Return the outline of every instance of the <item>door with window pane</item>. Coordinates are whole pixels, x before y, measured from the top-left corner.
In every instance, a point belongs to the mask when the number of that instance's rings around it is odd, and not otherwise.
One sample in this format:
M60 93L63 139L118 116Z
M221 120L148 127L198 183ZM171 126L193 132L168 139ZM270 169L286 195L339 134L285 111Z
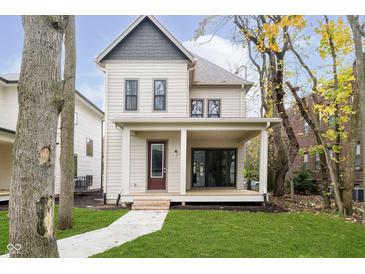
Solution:
M149 141L148 144L148 190L166 190L166 141Z
M192 187L236 187L236 180L235 182L236 175L236 149L193 149L192 154Z

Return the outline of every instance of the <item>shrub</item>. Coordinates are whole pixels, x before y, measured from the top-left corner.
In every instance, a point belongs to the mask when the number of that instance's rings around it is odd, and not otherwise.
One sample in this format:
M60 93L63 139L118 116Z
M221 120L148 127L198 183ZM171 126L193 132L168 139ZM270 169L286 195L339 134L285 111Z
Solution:
M293 180L295 192L301 194L306 194L306 195L312 192L314 185L314 180L312 175L311 172L305 169L299 169L294 172L291 178L291 180Z

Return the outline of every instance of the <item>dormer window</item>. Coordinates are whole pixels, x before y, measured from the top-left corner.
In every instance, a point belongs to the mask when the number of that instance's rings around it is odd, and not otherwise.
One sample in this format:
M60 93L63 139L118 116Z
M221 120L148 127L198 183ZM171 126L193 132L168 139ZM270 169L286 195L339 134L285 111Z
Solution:
M165 111L166 109L166 80L154 80L154 110L157 111Z
M125 85L125 110L130 111L136 111L137 109L138 88L138 80L126 80Z
M216 99L212 99L208 100L208 117L211 118L219 118L220 116L220 100Z

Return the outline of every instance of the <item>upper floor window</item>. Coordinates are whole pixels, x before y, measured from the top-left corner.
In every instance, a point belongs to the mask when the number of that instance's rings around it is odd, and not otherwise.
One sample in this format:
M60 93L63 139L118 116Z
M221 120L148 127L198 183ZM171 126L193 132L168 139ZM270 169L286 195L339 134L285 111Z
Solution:
M308 167L308 153L304 153L303 158L303 169L307 169Z
M220 100L218 99L212 99L208 100L208 117L211 118L216 118L220 117Z
M137 106L138 90L138 80L126 80L125 85L125 110L137 110Z
M320 168L320 156L318 152L315 154L315 169L319 170Z
M74 154L74 177L77 177L78 161L78 157L77 154Z
M200 99L194 99L192 100L191 101L191 117L197 118L201 118L203 117L204 109L204 100Z
M154 80L154 110L161 111L166 110L166 80Z
M361 165L360 150L360 144L359 142L356 146L355 162L355 168L356 170L360 170L361 169Z
M86 138L86 156L94 157L93 156L93 140L89 138Z
M304 135L308 135L309 133L309 128L310 130L309 125L305 120L304 123Z

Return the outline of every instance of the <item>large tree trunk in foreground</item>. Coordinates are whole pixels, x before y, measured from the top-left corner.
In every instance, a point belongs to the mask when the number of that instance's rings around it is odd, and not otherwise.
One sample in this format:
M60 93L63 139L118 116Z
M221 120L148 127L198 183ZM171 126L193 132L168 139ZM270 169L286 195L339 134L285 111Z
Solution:
M59 228L63 230L73 227L73 216L72 212L74 203L74 123L75 101L75 80L76 58L75 35L75 21L74 16L69 16L68 22L65 33L65 57L64 80L64 103L61 115L61 152L60 156L61 182L61 186L59 200Z
M64 16L23 16L24 44L18 92L19 112L13 153L14 157L9 207L10 221L10 243L14 245L18 244L22 246L19 251L13 250L9 252L11 257L59 257L53 226L54 202L53 190L55 179L54 169L55 163L57 123L62 104L62 84L60 71L61 65L61 54L63 34Z
M360 142L361 144L361 151L362 155L365 153L365 119L365 63L363 50L361 33L360 31L359 16L347 16L348 20L350 24L353 34L354 43L356 60L356 80L358 88L359 108L359 120L361 125L360 130L361 130L360 134L361 138ZM362 158L363 182L363 189L365 190L365 158L363 155ZM365 201L364 206L363 224L365 225ZM364 201L365 199L365 191L364 192Z

